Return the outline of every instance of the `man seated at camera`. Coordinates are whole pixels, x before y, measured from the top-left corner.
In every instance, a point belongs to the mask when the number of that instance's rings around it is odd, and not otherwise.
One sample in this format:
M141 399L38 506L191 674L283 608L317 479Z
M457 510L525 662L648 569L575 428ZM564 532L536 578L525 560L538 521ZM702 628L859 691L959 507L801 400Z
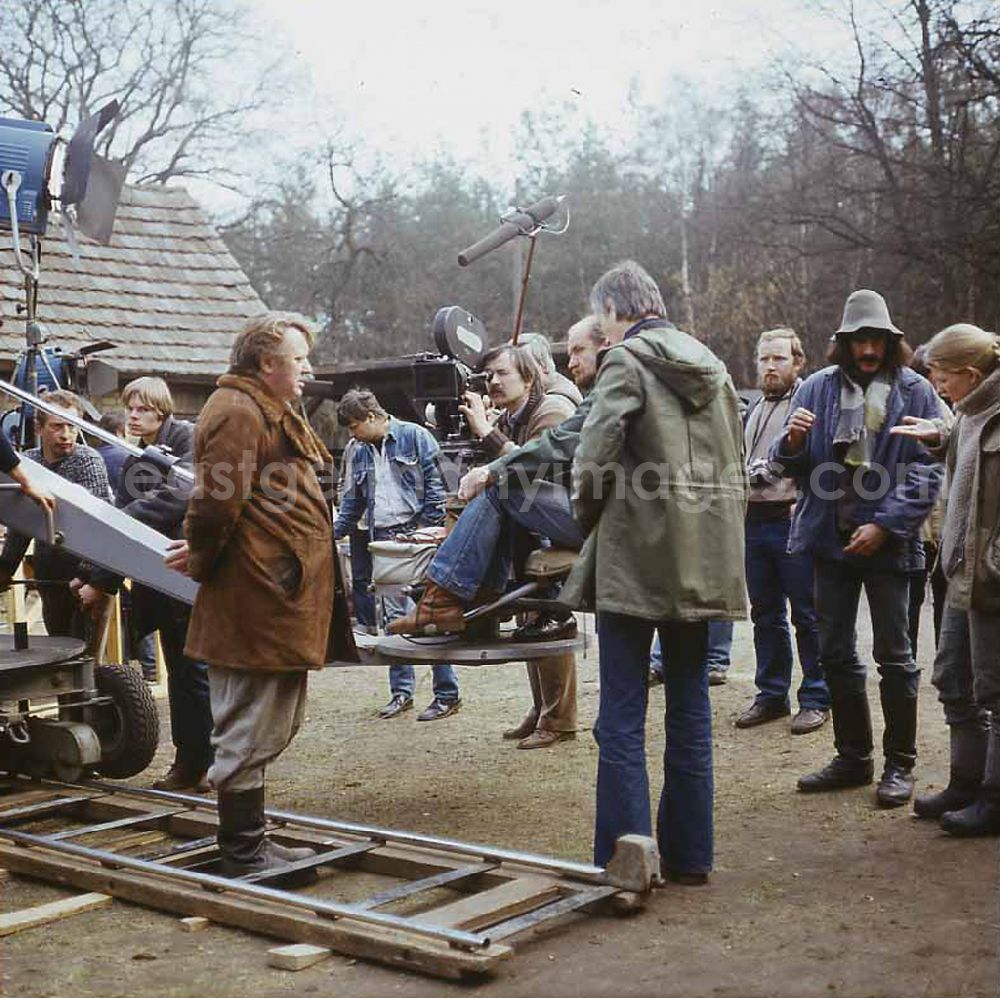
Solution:
M423 526L436 526L444 522L446 493L438 459L438 444L428 430L416 424L396 419L387 413L371 390L355 389L345 394L338 407L338 422L347 429L357 444L351 449L350 465L344 467L344 486L340 510L335 523L335 538L353 535L362 517L366 520L368 541L385 540ZM454 714L461 706L458 679L451 664L433 665L433 700L417 717L418 722L441 719ZM384 720L395 717L412 708L416 674L412 663L389 667L390 699L376 714ZM377 601L383 625L404 616L414 604L407 596L385 593Z
M571 512L568 488L573 457L592 400L588 396L571 416L520 446L512 446L489 464L469 471L460 484L459 495L470 502L427 569L425 593L413 613L392 623L390 633L415 634L461 633L465 628L464 612L481 591L487 595L503 591L512 566L508 535L514 524L550 540L555 546L579 550L584 538ZM607 345L598 322L592 315L575 324L568 332L569 371L580 391L589 391L595 378L598 351Z
M480 439L488 457L495 458L516 452L517 448L541 436L546 430L563 422L572 415L577 406L565 393L565 388L540 365L552 359L546 340L533 346L505 344L490 351L482 360L495 417L488 416L482 398L468 392L462 409L472 433ZM526 664L533 704L520 724L503 732L505 738L518 741L518 749L546 748L561 740L576 737L576 662L572 651L531 661ZM538 542L528 531L519 527L507 531L502 543L507 547L508 557L499 562L521 566ZM543 618L530 621L521 627L516 637L525 638L549 636L545 629L549 622ZM495 580L503 589L506 578ZM579 400L579 392L570 384Z
M79 572L80 560L64 549L36 541L33 559L34 577L38 579L44 624L49 635L90 638L90 621L102 615L107 606L107 599L88 610L77 600L69 585ZM97 498L110 502L112 495L105 464L97 451L81 442L78 428L66 419L38 410L34 416L38 446L26 451L25 455L70 482L80 485ZM0 591L8 588L30 544L30 538L8 530L0 558ZM72 415L82 417L84 412L81 400L66 389L47 392L44 401Z

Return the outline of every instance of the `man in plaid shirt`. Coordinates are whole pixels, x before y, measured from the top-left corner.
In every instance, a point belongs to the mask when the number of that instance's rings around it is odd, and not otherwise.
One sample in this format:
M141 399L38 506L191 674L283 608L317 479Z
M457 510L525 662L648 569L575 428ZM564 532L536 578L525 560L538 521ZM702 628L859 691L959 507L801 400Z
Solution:
M24 451L25 455L69 481L82 486L95 496L110 502L112 495L105 463L96 450L79 442L77 428L70 422L38 410L36 414L36 431L40 446ZM47 583L39 586L44 622L49 635L88 637L88 619L99 614L85 611L76 599L68 584L78 573L79 559L63 549L52 547L39 541L35 546L33 562L35 578ZM0 592L8 587L28 548L29 538L8 530L0 558ZM63 389L46 393L46 402L79 416L83 415L83 405L76 395Z

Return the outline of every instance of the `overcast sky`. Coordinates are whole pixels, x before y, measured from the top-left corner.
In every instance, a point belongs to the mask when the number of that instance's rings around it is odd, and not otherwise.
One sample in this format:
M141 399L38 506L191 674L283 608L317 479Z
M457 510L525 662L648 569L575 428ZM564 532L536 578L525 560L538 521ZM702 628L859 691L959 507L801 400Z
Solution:
M444 150L502 177L511 149L512 130L523 112L567 100L583 115L603 124L613 124L636 80L642 97L660 101L672 77L683 76L700 83L709 98L713 89L745 81L772 68L776 54L792 46L825 47L831 43L830 24L819 24L814 0L683 0L420 0L414 3L314 0L248 0L261 20L272 27L268 33L276 50L287 43L297 68L310 76L316 93L309 105L316 123L341 121L371 147L400 161Z

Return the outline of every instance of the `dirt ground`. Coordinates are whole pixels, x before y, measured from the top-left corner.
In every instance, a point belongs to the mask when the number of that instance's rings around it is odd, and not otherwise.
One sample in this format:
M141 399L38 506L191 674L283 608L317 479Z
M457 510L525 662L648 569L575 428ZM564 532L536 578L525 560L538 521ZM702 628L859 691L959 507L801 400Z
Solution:
M739 624L729 684L713 689L716 775L716 868L709 887L658 889L644 911L632 917L588 917L566 922L556 932L530 942L490 980L473 985L447 983L336 956L296 974L267 967L269 940L213 925L197 935L180 932L176 918L115 901L110 907L3 939L0 992L21 998L208 996L212 998L306 994L430 997L485 992L493 998L620 996L993 996L1000 994L1000 841L954 841L906 810L878 811L871 788L807 797L794 792L796 776L828 760L833 739L829 728L793 739L786 720L739 732L731 722L753 695L753 654L749 624ZM417 724L414 711L390 722L371 716L387 697L382 669L329 670L312 681L307 725L269 776L271 806L590 861L596 748L588 732L598 705L596 648L593 643L580 664L580 731L578 740L527 753L500 739L501 729L520 719L528 688L520 665L462 670L463 710L440 723ZM924 645L918 788L939 787L947 777L947 738L929 678L928 648ZM66 895L62 890L13 877L0 887L0 908L7 912ZM659 792L662 688L650 692L649 750L651 785ZM430 673L418 672L417 708L430 700ZM140 782L148 783L170 759L166 745ZM871 642L867 623L859 638Z

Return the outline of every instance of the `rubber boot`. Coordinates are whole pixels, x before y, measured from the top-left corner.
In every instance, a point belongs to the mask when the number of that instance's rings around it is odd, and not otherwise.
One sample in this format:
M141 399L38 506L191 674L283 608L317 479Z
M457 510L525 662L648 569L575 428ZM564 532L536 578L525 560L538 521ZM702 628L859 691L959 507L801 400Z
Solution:
M886 808L903 806L912 798L914 784L913 769L916 757L917 700L915 692L901 687L899 683L883 680L880 686L880 696L885 724L883 739L885 766L876 791L877 804Z
M832 761L820 770L799 778L797 785L800 792L820 792L870 784L873 778L872 750L873 746L871 717L867 695L864 690L854 691L847 689L843 683L835 680L829 682L832 719L836 754Z
M219 825L217 839L221 856L221 872L223 876L236 879L273 870L278 871L289 864L315 855L315 850L306 847L296 848L285 847L271 841L265 836L264 787L241 791L220 792L218 798ZM317 880L315 869L294 871L283 878L285 884L303 885Z
M916 798L913 809L917 817L927 819L939 819L945 812L962 810L976 800L985 769L988 732L982 721L978 720L950 725L950 772L948 785L939 793L922 795Z
M945 812L940 821L942 829L951 835L959 837L976 837L1000 835L1000 711L994 710L989 731L987 756L983 779L977 798L972 804L960 810Z

